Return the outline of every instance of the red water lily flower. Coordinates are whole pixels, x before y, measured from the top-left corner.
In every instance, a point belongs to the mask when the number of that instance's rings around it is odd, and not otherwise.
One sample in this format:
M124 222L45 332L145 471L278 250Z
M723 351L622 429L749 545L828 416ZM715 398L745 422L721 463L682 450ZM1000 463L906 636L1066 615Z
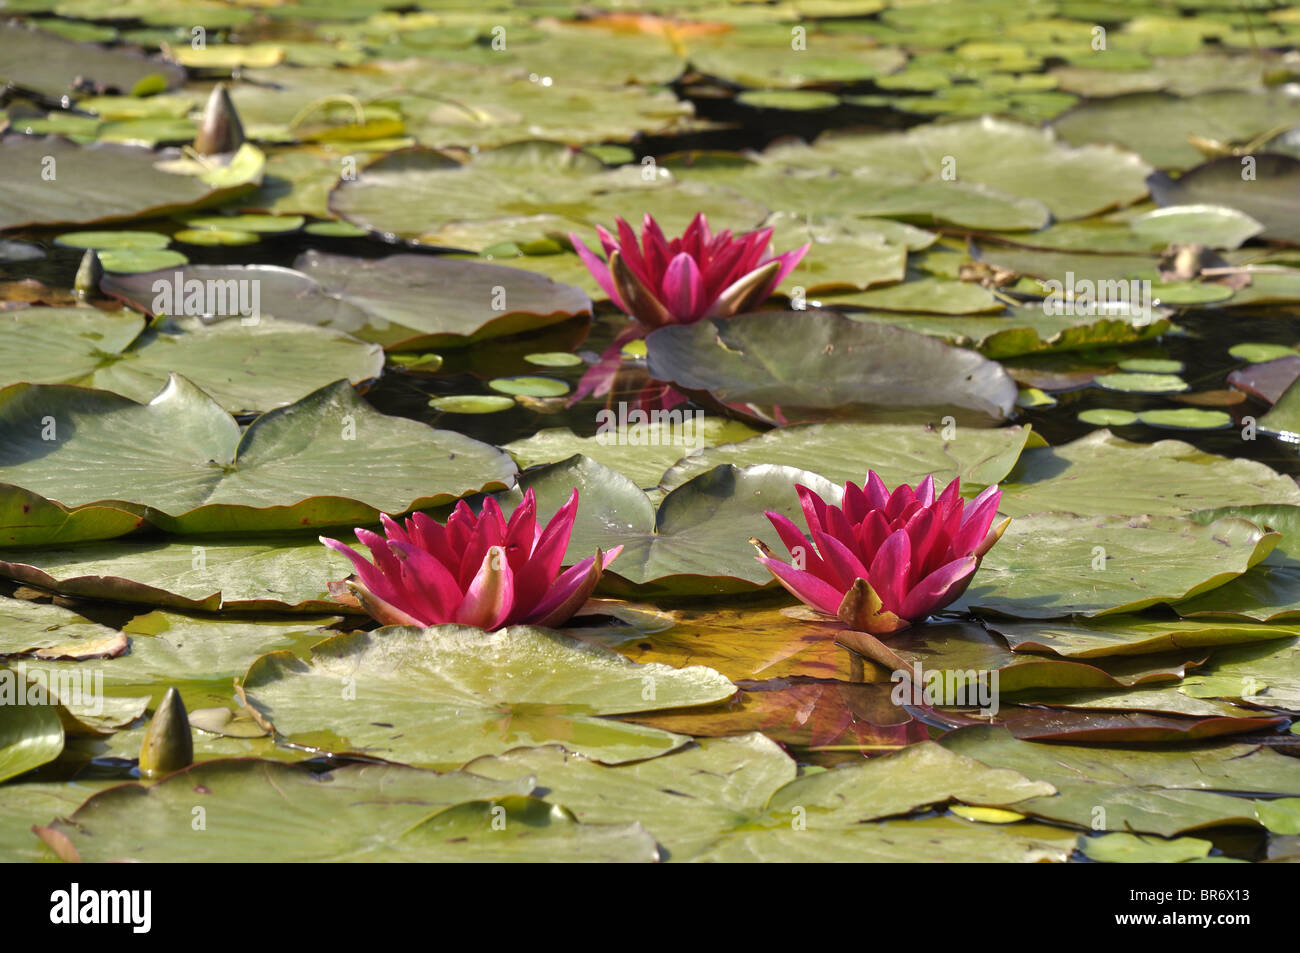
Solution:
M839 619L857 630L879 635L902 630L961 597L984 556L1002 535L1011 519L992 527L1001 495L995 484L967 504L960 496L959 480L953 480L937 498L932 475L925 478L915 489L903 483L891 493L873 470L862 487L846 482L841 508L829 504L805 486L796 486L812 542L787 518L771 511L766 514L795 562L781 562L758 539L750 540L760 551L759 559L785 588L810 607Z
M357 527L355 537L371 550L373 564L341 541L321 536L321 542L351 559L357 575L330 587L336 598L354 598L371 616L383 624L427 626L454 622L489 629L520 623L553 626L566 622L589 598L606 566L621 552L621 545L606 555L600 552L560 572L579 504L577 489L544 528L538 525L534 492L530 488L507 522L496 500L487 497L478 515L460 500L445 526L418 512L401 524L383 514L384 535Z
M596 227L607 260L602 261L574 234L569 235L575 250L611 301L648 330L670 324L686 324L713 317L729 317L752 309L765 300L806 254L809 244L775 257L769 254L771 227L734 237L728 229L713 236L704 213L697 214L681 237L668 240L652 216L645 215L640 242L628 222L617 218L618 239L601 226Z
M570 406L589 395L604 396L609 394L622 365L621 348L656 328L670 324L686 324L712 317L729 317L757 308L801 261L810 244L774 257L769 254L771 227L735 237L727 229L713 236L704 213L695 216L682 236L668 241L653 216L645 215L640 242L628 222L617 218L617 240L605 227L596 227L606 257L605 261L592 252L575 233L569 235L574 248L609 299L634 320L603 353L600 361L587 370L570 400ZM666 384L636 394L634 405L643 409L671 408L687 398Z

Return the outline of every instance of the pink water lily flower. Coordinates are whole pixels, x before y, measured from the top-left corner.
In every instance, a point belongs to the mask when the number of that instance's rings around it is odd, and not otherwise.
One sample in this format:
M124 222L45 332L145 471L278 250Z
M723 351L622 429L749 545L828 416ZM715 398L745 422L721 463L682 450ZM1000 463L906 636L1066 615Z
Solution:
M928 475L915 489L903 483L891 493L873 470L862 487L846 482L841 508L829 504L802 484L797 489L812 542L787 518L775 512L765 513L793 558L793 565L779 560L757 539L750 540L760 551L759 559L785 588L810 607L837 618L854 629L878 635L903 629L960 598L978 568L982 558L1004 533L1010 518L993 527L1001 494L998 486L990 486L967 504L960 496L959 480L953 480L937 498L933 477Z
M574 249L612 302L648 330L671 324L686 324L713 317L729 317L753 309L765 300L806 254L810 244L774 257L768 251L773 230L768 228L734 237L728 229L713 235L704 213L697 214L681 237L668 240L652 216L645 215L640 242L629 223L617 218L618 239L603 227L596 227L607 260L601 260L574 234L570 234Z
M351 559L357 575L330 587L337 600L355 599L365 611L382 624L427 626L453 622L492 630L510 624L561 625L588 600L606 566L621 552L621 545L606 555L600 552L560 572L578 509L577 489L544 528L538 525L535 495L530 488L507 522L496 500L487 497L478 515L462 499L444 525L419 512L400 524L386 515L381 516L385 535L357 527L355 537L371 550L373 564L341 541L321 536L321 542Z

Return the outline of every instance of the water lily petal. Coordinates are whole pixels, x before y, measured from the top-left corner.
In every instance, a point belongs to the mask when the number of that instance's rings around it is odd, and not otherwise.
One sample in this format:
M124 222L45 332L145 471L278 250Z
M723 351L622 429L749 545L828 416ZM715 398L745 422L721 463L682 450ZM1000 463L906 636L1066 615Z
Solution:
M943 565L926 576L907 593L898 614L912 621L919 621L955 600L961 593L978 568L979 560L973 556L964 556Z
M471 582L453 620L458 623L488 629L498 628L505 622L514 604L513 575L503 549L497 545L488 550L478 571Z

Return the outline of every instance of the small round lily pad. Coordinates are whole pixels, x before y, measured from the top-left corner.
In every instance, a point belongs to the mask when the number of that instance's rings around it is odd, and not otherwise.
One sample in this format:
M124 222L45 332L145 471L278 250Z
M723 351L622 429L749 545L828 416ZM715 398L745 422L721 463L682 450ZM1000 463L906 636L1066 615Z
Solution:
M557 397L569 393L569 385L563 381L551 378L524 376L517 377L499 378L489 381L488 386L504 394L538 397Z
M428 404L436 410L448 413L471 414L483 414L503 411L515 407L516 403L512 398L494 395L474 395L449 395L431 399Z
M566 352L540 352L525 355L524 359L534 365L546 367L565 367L581 365L583 362L581 358L574 354Z
M1122 361L1117 365L1120 370L1129 373L1170 374L1176 374L1184 370L1184 364L1178 360L1151 358L1133 358Z
M125 273L143 273L188 264L188 258L180 252L168 249L116 249L99 252L100 264L106 272Z
M1162 409L1143 411L1137 415L1139 421L1150 426L1175 429L1200 430L1222 429L1231 425L1233 419L1227 412L1190 407L1175 409Z
M184 224L192 228L232 229L251 232L268 233L277 233L294 231L302 227L305 221L305 217L293 215L282 216L263 214L197 216L184 219Z
M168 235L147 231L82 231L65 233L55 238L55 244L65 247L81 249L94 249L98 251L115 250L158 250L167 248L170 242Z
M370 233L365 229L348 222L340 221L323 221L307 224L304 231L313 235L326 237L349 238L365 237Z
M1100 426L1126 426L1137 422L1139 416L1131 411L1112 408L1094 408L1080 412L1077 416L1078 420L1089 425Z
M1229 354L1236 359L1250 363L1263 363L1280 358L1297 355L1297 351L1284 345L1271 343L1257 342L1242 342L1229 349Z
M254 244L261 240L258 234L250 231L222 228L197 228L177 231L173 237L176 241L186 244L202 246L236 246Z
M798 111L806 111L833 108L839 104L839 98L832 93L808 90L754 90L743 92L737 96L737 101L751 107Z
M1098 375L1093 382L1103 389L1122 392L1156 394L1177 393L1189 390L1189 385L1177 375L1161 373L1120 373Z
M443 359L441 355L434 353L400 353L388 355L389 361L398 366L428 372L432 372L440 369L443 363Z

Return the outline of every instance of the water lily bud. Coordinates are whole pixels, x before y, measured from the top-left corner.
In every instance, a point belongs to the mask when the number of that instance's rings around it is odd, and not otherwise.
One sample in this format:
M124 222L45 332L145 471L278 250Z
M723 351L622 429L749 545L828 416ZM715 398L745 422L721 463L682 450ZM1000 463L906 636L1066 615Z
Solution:
M216 155L235 152L246 141L241 122L224 83L218 83L213 89L205 107L193 145L195 151L203 155Z
M193 760L193 748L191 731L186 710L178 692L173 687L168 689L146 731L139 758L139 768L142 776L148 778L160 777L190 765Z
M98 295L100 282L105 272L95 249L90 248L85 251L74 279L74 291L84 297Z

